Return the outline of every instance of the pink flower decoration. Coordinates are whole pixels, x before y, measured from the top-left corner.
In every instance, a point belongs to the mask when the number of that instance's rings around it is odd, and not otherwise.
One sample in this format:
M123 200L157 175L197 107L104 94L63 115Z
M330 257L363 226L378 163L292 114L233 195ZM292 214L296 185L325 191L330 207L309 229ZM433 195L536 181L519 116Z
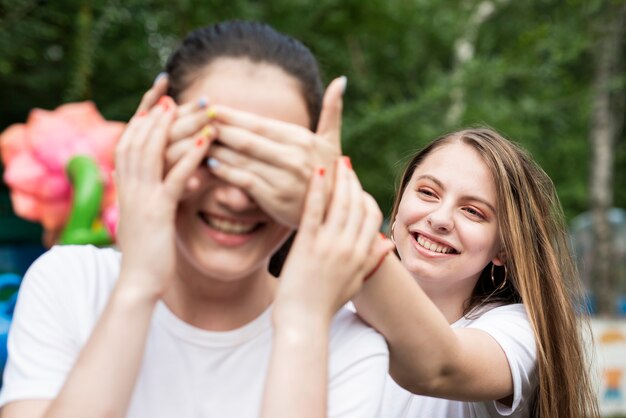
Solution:
M109 210L115 202L115 190L111 174L114 167L114 151L115 145L125 126L122 122L105 121L93 103L88 102L63 104L53 111L35 109L31 111L25 124L15 124L8 127L0 136L0 152L5 169L4 180L11 190L11 197L14 210L17 215L25 219L41 223L46 230L57 231L63 227L69 215L71 207L72 188L65 170L67 163L75 155L86 155L92 157L100 168L105 189L102 211Z

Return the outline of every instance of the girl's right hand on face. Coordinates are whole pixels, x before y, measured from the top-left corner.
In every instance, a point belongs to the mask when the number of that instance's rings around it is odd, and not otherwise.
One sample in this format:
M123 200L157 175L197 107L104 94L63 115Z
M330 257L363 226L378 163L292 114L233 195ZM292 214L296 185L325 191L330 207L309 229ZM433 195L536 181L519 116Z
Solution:
M305 320L320 318L330 321L335 312L349 300L360 288L364 279L394 246L390 241L381 237L380 230L382 214L374 199L363 191L359 182L346 157L342 157L336 166L336 172L331 201L328 206L324 185L324 176L319 171L312 177L298 234L281 274L279 290L274 304L274 317L278 322Z
M169 171L165 172L165 160L164 156L170 128L175 118L177 109L173 100L164 95L159 101L158 105L139 110L130 121L116 148L116 166L115 173L120 213L120 219L118 231L118 242L123 255L121 276L126 285L131 285L144 294L157 298L161 297L169 282L175 276L175 219L176 209L183 192L186 181L196 169L207 152L209 141L199 137L195 146L189 149Z

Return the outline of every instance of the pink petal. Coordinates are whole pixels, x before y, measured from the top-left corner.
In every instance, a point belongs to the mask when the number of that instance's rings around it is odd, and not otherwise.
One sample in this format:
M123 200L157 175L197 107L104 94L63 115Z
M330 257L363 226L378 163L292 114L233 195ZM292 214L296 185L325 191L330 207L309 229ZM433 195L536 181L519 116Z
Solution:
M28 149L29 145L25 138L26 125L22 124L13 124L4 130L0 136L0 154L2 158L2 162L5 166L9 165L11 160L18 154Z

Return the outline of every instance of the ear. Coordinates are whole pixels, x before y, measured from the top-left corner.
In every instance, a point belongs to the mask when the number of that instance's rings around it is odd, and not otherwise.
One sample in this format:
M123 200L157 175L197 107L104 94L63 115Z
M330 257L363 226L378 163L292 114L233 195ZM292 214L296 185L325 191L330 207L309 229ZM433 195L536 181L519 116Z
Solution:
M491 261L492 263L497 266L502 266L505 264L506 260L506 256L503 251L500 251Z

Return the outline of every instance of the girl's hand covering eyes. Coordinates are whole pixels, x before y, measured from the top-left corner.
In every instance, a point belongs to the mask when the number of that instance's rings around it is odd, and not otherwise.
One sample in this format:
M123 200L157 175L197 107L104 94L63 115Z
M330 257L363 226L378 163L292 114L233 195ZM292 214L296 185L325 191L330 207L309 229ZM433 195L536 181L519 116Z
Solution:
M335 179L330 204L324 189L324 175L320 173L321 167L312 177L306 199L304 211L297 235L280 277L281 282L273 309L275 321L296 321L316 318L330 321L336 311L348 301L360 288L366 275L373 269L383 256L394 247L388 239L382 239L379 230L382 220L382 214L374 199L363 191L357 178L344 157L336 165Z
M262 209L279 222L291 227L296 227L300 220L308 182L313 172L314 167L323 167L332 172L334 163L341 154L340 144L342 112L342 98L346 81L343 76L334 80L327 89L324 97L318 130L314 133L304 127L266 118L218 105L214 106L219 143L213 145L209 152L211 172L216 176L247 191ZM331 188L328 181L325 189Z
M118 240L123 256L121 277L127 278L125 285L129 285L142 294L158 299L165 290L169 280L175 276L175 236L174 223L176 210L188 178L197 168L208 149L209 141L197 142L166 173L164 155L168 140L168 135L176 114L177 108L173 100L163 95L157 104L138 111L128 124L116 148L116 165L115 174L120 213Z

